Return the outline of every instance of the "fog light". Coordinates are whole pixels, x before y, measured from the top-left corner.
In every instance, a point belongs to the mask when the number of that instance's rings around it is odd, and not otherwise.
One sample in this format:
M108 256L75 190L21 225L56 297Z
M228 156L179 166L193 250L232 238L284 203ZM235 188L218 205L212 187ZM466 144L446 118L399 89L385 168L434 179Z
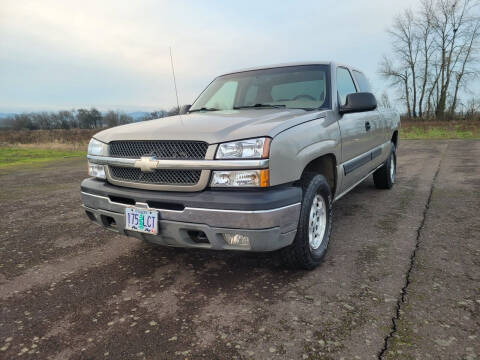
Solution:
M88 173L90 176L102 179L106 179L105 170L105 169L104 165L101 165L88 162Z
M224 239L225 241L228 245L237 246L250 246L250 244L249 237L245 235L239 234L223 234Z

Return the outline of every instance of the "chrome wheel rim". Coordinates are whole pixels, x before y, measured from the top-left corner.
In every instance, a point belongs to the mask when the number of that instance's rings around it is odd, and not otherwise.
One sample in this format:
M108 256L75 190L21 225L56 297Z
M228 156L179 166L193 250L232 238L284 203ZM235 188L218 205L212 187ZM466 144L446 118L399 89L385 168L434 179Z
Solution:
M393 155L391 156L390 165L390 172L391 182L394 183L395 179L395 160Z
M309 218L309 245L312 250L318 249L321 245L323 241L324 236L326 229L327 218L326 205L322 195L316 194L312 203Z

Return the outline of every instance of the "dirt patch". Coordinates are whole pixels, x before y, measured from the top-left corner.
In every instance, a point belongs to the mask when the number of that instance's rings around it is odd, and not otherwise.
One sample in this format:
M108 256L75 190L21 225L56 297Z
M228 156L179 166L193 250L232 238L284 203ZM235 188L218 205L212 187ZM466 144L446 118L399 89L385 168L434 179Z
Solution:
M322 265L313 272L290 271L281 267L276 254L254 254L189 250L153 247L136 240L117 235L90 223L80 208L79 183L85 175L85 160L75 160L0 173L0 202L0 262L0 358L44 359L96 359L100 358L193 359L370 359L377 356L390 329L396 303L402 287L435 170L446 142L401 142L398 157L398 182L392 191L378 191L370 178L334 205L334 228L328 253ZM423 240L425 245L419 253L400 327L386 354L392 357L446 357L461 349L461 357L478 356L479 273L478 220L471 215L478 211L478 142L469 142L470 154L463 153L464 143L451 142L432 200L431 216L425 225L433 235ZM18 218L31 218L28 228L9 226Z

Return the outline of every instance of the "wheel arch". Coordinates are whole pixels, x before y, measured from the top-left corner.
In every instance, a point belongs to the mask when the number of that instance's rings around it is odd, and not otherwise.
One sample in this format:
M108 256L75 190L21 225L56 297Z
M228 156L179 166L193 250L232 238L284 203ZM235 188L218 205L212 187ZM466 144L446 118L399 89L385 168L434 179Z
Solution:
M327 153L316 158L310 161L304 168L302 172L301 179L303 179L307 173L315 173L323 175L326 179L331 189L332 194L335 194L336 189L338 180L337 177L337 163L336 156L332 153Z
M391 141L392 142L394 143L396 149L398 146L398 130L395 130L392 136Z

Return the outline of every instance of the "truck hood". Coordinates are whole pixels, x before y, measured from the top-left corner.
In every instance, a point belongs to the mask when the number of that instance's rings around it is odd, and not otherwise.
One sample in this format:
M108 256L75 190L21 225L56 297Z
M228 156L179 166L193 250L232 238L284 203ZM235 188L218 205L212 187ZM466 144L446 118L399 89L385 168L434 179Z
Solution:
M304 122L326 116L324 111L306 111L299 109L274 109L251 109L205 112L197 112L135 123L115 127L97 133L94 137L99 140L106 143L119 140L191 140L204 141L210 144L228 141L255 137L268 136L273 137L286 129Z

